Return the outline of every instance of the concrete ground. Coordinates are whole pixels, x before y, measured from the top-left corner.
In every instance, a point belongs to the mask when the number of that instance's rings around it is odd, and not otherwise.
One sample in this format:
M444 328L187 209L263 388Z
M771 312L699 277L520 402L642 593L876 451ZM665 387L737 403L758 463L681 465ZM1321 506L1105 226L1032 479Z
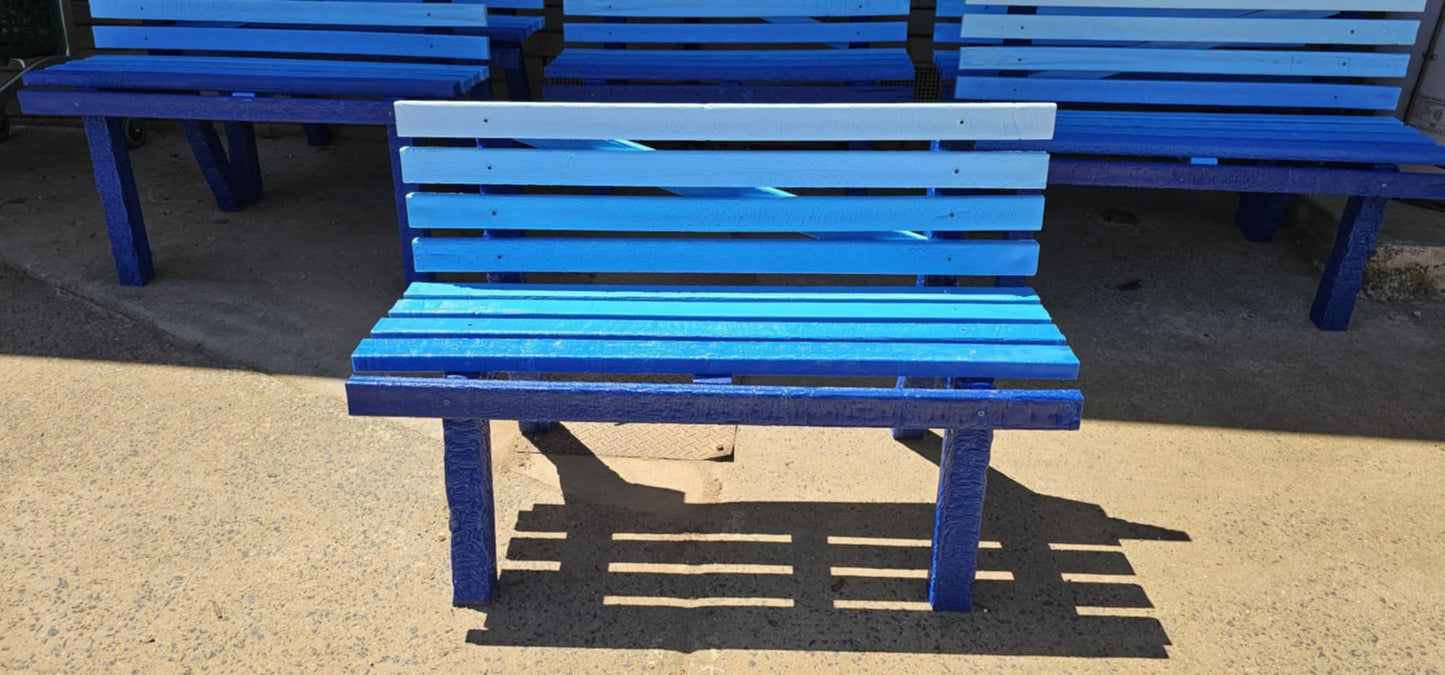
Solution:
M291 135L263 139L268 198L243 214L216 213L180 139L160 133L135 156L159 277L141 290L116 286L81 133L23 126L0 150L0 492L7 519L0 533L0 667L18 670L359 670L789 672L828 668L895 673L973 670L1441 671L1445 662L1445 426L1445 303L1361 303L1350 333L1321 334L1305 318L1318 274L1308 248L1290 228L1272 245L1247 244L1233 231L1228 194L1053 190L1038 288L1083 360L1087 420L1079 433L1000 433L991 476L975 614L943 616L921 611L938 442L901 445L882 431L742 428L732 462L686 462L530 454L510 426L495 424L498 521L505 556L499 600L484 612L450 608L438 423L348 418L340 392L350 350L401 289L384 146L363 138L316 151Z

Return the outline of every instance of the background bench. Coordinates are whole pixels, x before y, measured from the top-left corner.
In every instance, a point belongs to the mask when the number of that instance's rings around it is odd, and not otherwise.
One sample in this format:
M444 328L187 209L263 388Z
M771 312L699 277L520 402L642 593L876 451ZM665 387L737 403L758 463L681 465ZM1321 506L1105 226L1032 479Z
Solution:
M862 0L834 3L805 0L703 0L694 2L578 0L563 0L565 50L545 68L544 99L608 101L785 102L844 101L902 102L914 100L914 68L906 49L909 0Z
M198 2L183 0L91 0L91 14L97 21L118 23L93 27L96 48L108 52L28 73L19 99L24 113L83 116L120 282L141 286L153 276L152 259L123 134L123 117L178 119L221 210L238 210L261 198L263 190L253 126L255 122L388 125L394 150L401 145L394 133L391 101L402 98L445 99L488 95L488 38L464 33L487 28L485 6L397 1L237 0ZM213 125L214 120L225 121L225 145Z
M1062 107L1054 140L1043 143L986 144L982 147L1044 149L1067 156L1053 161L1050 183L1241 191L1238 222L1249 240L1267 240L1274 234L1294 195L1308 192L1351 196L1310 313L1321 329L1345 330L1390 197L1443 198L1445 183L1436 172L1412 170L1409 165L1445 165L1445 148L1391 116L1401 95L1398 87L1374 82L1406 76L1409 54L1375 52L1375 47L1408 46L1416 41L1424 0L1219 0L1205 3L1182 0L1052 0L1048 2L953 0L939 3L941 35L961 15L956 51L940 54L938 65L959 100L1058 101Z
M971 601L984 482L993 429L1073 429L1079 424L1081 398L1076 390L994 390L994 379L1055 380L1076 378L1079 364L1035 294L1026 288L855 285L859 275L892 275L903 285L917 277L1028 276L1036 272L1038 243L1000 235L1041 228L1043 197L1016 191L1043 187L1049 159L1043 152L929 151L927 140L1046 138L1052 127L1052 105L648 105L401 102L397 105L399 131L420 143L401 151L405 180L429 188L408 198L418 272L452 275L448 283L415 283L355 351L348 393L351 414L443 418L447 492L451 512L454 600L458 605L490 601L497 576L488 419L946 429L929 593L935 609L967 610ZM682 286L668 281L678 273L825 275L800 286ZM660 148L650 153L601 148L476 147L518 137L539 144L634 138ZM789 232L886 233L897 230L934 232L930 238L812 239ZM733 384L735 377L822 378L828 386ZM726 191L758 185L786 186L799 197L738 197ZM859 141L912 142L898 150L805 149ZM946 378L946 389L908 389L891 386L897 377ZM554 283L481 283L496 274L542 273ZM616 285L614 274L647 275L651 285ZM676 384L639 383L632 377L678 376ZM495 230L528 230L536 236L487 237ZM684 197L666 192L684 187L703 190ZM968 193L935 194L935 187Z

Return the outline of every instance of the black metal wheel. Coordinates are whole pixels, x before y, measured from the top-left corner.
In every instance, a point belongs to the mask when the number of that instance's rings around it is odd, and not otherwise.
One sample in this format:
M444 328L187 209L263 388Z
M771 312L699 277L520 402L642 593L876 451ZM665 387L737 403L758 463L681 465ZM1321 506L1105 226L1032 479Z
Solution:
M124 130L127 147L131 149L136 149L145 145L147 138L147 130L142 122L134 119L126 119L124 125Z

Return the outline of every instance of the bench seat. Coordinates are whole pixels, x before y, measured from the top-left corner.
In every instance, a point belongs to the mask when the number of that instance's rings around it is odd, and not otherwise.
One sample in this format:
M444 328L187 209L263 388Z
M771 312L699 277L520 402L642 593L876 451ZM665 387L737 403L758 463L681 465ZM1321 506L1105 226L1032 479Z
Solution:
M980 147L1041 149L1057 154L1185 158L1206 157L1224 159L1377 164L1405 164L1434 165L1445 164L1445 149L1425 134L1395 118L1378 116L1144 112L1064 110L1058 113L1055 139L1036 143L1007 143L981 142Z
M779 51L769 52L734 50L652 50L572 49L565 51L546 67L546 77L556 79L723 81L768 82L834 82L910 80L914 77L913 64L905 48L829 50L825 49Z
M353 367L357 373L434 373L523 372L645 374L717 372L738 375L928 377L982 379L1074 379L1079 363L1033 292L1017 288L710 288L603 286L456 285L417 282L353 353Z
M273 94L453 98L486 80L489 71L485 66L275 58L104 54L89 57L29 73L24 82L29 86L171 91L235 91Z

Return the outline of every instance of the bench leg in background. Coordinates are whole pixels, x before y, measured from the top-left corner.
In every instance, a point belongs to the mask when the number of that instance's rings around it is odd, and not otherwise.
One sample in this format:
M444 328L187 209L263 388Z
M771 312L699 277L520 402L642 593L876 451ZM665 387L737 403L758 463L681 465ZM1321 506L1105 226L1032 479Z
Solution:
M1264 242L1272 239L1287 213L1294 198L1294 194L1256 193L1241 193L1236 218L1237 223L1247 241Z
M230 161L213 124L207 121L181 120L179 124L206 181L212 192L219 210L226 212L236 212L244 208L245 204L239 193Z
M489 421L445 419L443 423L445 447L444 465L446 494L450 513L451 553L454 605L463 606L485 604L491 602L497 581L495 512L491 458Z
M1383 197L1357 197L1350 198L1337 232L1336 240L1324 270L1320 286L1311 309L1311 318L1320 330L1342 331L1348 328L1358 294L1362 287L1365 267L1376 246L1377 240L1390 200Z
M314 147L324 147L329 146L331 141L329 128L324 125L318 124L303 124L302 129L309 146Z
M945 432L940 468L940 476L928 587L930 604L935 611L971 611L972 595L977 566L986 480L990 458L993 430L953 430Z
M83 121L92 157L96 185L106 217L107 229L119 281L123 285L140 286L149 281L154 274L150 248L125 138L125 120L121 118L85 117Z
M406 195L417 187L406 183L402 180L402 170L400 158L400 149L410 143L411 139L398 136L395 125L388 125L387 131L392 170L394 195L399 228L405 282L433 281L433 275L416 272L413 245L414 240L425 235L424 231L410 228L406 205Z
M941 383L935 378L913 378L899 377L895 387L899 389L912 388L936 388ZM919 276L916 281L916 285L920 287L952 287L957 285L957 278L950 276ZM893 428L892 433L893 438L898 441L911 440L922 439L928 430L922 429L913 429ZM939 236L930 233L930 237Z
M249 205L259 202L264 192L254 125L249 122L226 122L225 126L230 162L238 196L244 205Z
M528 101L532 100L529 75L523 57L521 67L505 71L504 75L509 101Z

